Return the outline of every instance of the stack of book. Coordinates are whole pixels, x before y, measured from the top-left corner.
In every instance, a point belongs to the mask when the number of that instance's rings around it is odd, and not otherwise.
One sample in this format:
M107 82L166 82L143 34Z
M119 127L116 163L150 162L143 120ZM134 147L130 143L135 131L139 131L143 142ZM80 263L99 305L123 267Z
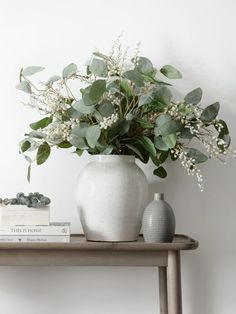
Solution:
M35 225L17 225L13 226L1 225L0 228L0 242L58 242L70 242L70 223L52 223L47 226Z
M46 242L70 242L70 223L54 223L50 222L50 207L49 205L38 207L30 207L23 205L18 204L16 205L13 204L5 205L3 200L1 205L0 203L0 242L37 242L41 243Z

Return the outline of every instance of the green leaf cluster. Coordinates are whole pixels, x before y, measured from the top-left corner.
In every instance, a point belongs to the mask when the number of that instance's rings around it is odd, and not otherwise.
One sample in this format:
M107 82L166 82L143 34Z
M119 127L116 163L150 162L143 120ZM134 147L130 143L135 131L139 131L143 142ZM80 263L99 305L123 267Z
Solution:
M84 72L80 71L75 63L71 63L63 69L61 75L53 75L44 84L42 88L31 81L31 76L40 72L45 68L38 66L31 66L21 69L19 82L16 88L28 94L29 98L29 105L40 111L44 116L39 120L30 124L31 131L25 134L25 138L20 145L20 151L29 162L28 177L30 177L32 158L25 154L36 150L36 163L41 166L49 157L53 147L68 149L72 148L74 153L80 157L84 150L91 154L108 154L133 155L146 164L150 159L156 167L153 174L165 179L167 172L164 164L169 158L172 162L179 158L179 151L184 152L184 156L191 160L193 166L207 161L211 154L203 152L192 145L196 141L204 144L204 136L209 138L209 134L216 133L219 141L218 148L224 154L230 144L229 130L225 121L218 118L220 104L216 102L206 107L201 106L203 90L199 87L189 92L182 100L176 100L169 80L182 78L181 72L169 63L157 69L151 60L143 56L136 56L131 59L131 66L126 67L122 62L122 55L116 56L114 51L109 55L94 51L93 56L86 65ZM168 81L162 81L163 75ZM49 137L56 136L56 141Z

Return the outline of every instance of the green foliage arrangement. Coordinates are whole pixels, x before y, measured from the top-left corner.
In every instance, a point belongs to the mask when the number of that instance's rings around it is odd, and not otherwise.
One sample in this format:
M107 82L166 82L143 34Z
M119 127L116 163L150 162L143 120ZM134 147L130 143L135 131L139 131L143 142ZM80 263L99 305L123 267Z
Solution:
M31 130L20 144L20 150L29 162L28 180L30 176L31 163L35 161L39 165L43 164L49 157L52 147L65 148L74 147L74 152L80 157L84 150L91 154L108 154L133 155L146 164L150 158L156 166L154 174L162 178L166 177L167 173L162 164L169 158L173 161L180 160L187 173L196 177L199 187L203 190L203 179L198 164L204 162L213 157L223 162L228 154L235 153L230 146L230 136L226 122L218 118L220 104L216 102L204 108L200 104L202 97L202 89L196 88L180 100L174 100L171 91L171 83L163 81L164 77L171 79L179 79L183 77L177 69L170 65L165 65L159 71L148 58L140 56L137 47L131 62L127 64L127 50L123 50L120 44L118 40L113 45L111 53L106 55L95 51L83 74L79 71L76 64L72 63L64 68L61 75L52 76L48 81L39 86L32 82L28 77L45 69L38 66L31 66L24 68L20 71L20 81L16 88L30 95L29 105L39 111L44 117L38 121L30 124ZM204 153L196 148L196 140L203 145ZM36 157L32 158L25 154L37 149Z

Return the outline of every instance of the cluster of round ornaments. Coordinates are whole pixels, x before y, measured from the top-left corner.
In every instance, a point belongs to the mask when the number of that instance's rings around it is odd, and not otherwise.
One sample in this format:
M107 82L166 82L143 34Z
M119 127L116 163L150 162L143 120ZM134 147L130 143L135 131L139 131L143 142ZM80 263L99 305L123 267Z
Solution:
M44 207L50 204L51 201L50 198L49 198L38 192L33 193L29 193L29 195L28 196L23 193L24 192L18 192L15 198L6 198L4 199L0 198L0 206L1 204L6 205L24 205L28 207L38 208L43 207Z

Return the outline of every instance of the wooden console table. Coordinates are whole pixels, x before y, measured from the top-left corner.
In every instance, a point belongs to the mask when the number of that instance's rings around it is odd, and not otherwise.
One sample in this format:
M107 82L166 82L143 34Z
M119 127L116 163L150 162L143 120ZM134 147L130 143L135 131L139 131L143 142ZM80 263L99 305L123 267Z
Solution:
M198 242L184 235L176 235L172 243L145 243L141 236L137 242L122 242L118 243L108 242L87 242L83 235L72 235L70 243L0 243L0 266L148 266L159 267L159 282L160 314L182 314L180 259L180 251L196 249L198 246Z

